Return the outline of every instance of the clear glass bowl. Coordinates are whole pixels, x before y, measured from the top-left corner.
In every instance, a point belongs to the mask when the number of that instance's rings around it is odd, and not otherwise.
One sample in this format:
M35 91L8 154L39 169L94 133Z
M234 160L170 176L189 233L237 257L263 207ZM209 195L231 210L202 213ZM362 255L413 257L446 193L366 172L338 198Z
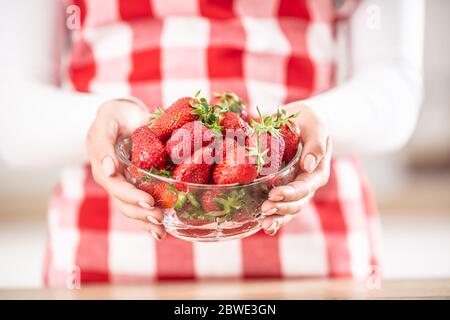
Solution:
M301 145L294 159L279 172L256 179L249 185L230 184L226 185L200 184L181 182L149 172L134 165L130 162L131 138L126 138L118 141L115 147L118 157L121 162L127 180L142 190L146 186L164 188L173 194L177 201L169 207L162 208L164 215L163 223L168 233L178 238L189 241L197 241L212 242L242 238L253 234L260 230L262 221L261 206L266 199L269 192L274 186L287 184L293 180L297 174L299 169L298 163L301 152ZM214 195L219 201L234 198L231 208L226 215L215 212L205 212L201 205L203 194L207 192Z

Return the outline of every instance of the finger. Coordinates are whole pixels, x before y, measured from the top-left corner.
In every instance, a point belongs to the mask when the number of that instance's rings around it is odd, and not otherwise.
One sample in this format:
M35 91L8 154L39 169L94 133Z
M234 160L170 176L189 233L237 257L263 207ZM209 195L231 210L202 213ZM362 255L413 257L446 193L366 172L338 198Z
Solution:
M138 205L145 209L151 209L154 205L154 201L153 197L149 194L137 188L132 184L127 181L122 175L116 175L112 177L108 177L104 175L102 170L98 163L93 163L92 168L93 174L95 181L116 198L126 203Z
M312 177L312 175L318 175L317 170L311 174L307 174L302 176L304 180L296 180L291 182L284 186L279 186L272 189L269 193L268 200L275 202L283 201L288 202L300 200L308 195L316 189L315 177Z
M268 199L275 202L284 201L288 202L291 201L296 201L301 199L316 191L319 188L327 183L329 176L330 163L332 151L332 146L331 139L327 138L327 150L324 157L317 167L315 171L311 173L305 172L300 173L293 181L284 186L279 186L272 189L269 193Z
M103 172L106 176L113 176L117 170L119 163L115 155L114 147L118 134L118 123L115 121L110 121L106 122L98 121L90 129L87 138L88 151L91 162L96 162L101 165Z
M325 153L323 158L317 166L316 170L318 174L306 172L301 172L295 179L295 181L307 181L309 176L310 179L317 179L319 184L323 185L323 181L325 177L326 182L330 173L330 167L331 157L333 149L331 138L327 136Z
M297 213L296 214L280 216L281 215L275 215L268 217L265 218L262 223L262 227L266 234L273 236L276 234L281 227L289 222L293 219Z
M301 139L303 148L300 163L302 170L310 173L314 171L318 164L320 163L326 152L327 139L328 135L327 131L324 126L314 123L310 125L304 125L302 128L302 132Z
M327 140L327 150L325 156L319 164L314 172L310 173L306 172L302 172L291 182L284 186L275 187L269 192L268 199L275 202L282 201L297 201L309 195L322 186L328 181L330 160L332 147L330 137Z
M159 241L159 240L163 239L166 233L164 226L160 225L156 225L149 222L145 222L140 220L135 220L136 223L139 227L145 231L150 233L154 239Z
M324 160L319 163L318 167L325 168L323 169L329 170L330 166L330 163L332 155L333 145L331 137L328 136L326 142L326 151L323 159Z
M138 206L129 204L124 202L114 198L114 200L118 208L123 214L129 218L142 221L149 222L156 225L162 225L162 223L164 216L160 208L144 209Z
M267 200L262 204L261 208L263 216L280 215L287 215L296 213L300 211L307 205L310 200L314 195L314 193L310 193L305 197L299 200L287 202L275 202Z
M286 185L273 188L269 193L268 199L273 202L293 202L301 200L307 197L325 184L327 180L327 173L328 171L324 168L319 168L312 173L302 173L297 176L294 181L291 182Z

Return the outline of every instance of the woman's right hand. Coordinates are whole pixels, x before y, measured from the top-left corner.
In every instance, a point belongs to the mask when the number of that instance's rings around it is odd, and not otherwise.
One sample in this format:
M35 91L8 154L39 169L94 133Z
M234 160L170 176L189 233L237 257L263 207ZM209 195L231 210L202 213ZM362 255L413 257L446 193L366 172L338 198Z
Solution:
M154 201L152 197L147 193L138 189L126 180L119 170L119 162L115 154L114 146L118 138L131 135L132 131L136 128L144 124L148 119L148 112L145 107L131 100L121 99L107 101L101 106L95 119L89 129L86 142L89 159L92 169L92 173L95 181L106 190L116 203L124 215L132 219L140 226L158 240L162 239L165 234L164 226L162 225L163 215L162 211L158 208L153 207Z

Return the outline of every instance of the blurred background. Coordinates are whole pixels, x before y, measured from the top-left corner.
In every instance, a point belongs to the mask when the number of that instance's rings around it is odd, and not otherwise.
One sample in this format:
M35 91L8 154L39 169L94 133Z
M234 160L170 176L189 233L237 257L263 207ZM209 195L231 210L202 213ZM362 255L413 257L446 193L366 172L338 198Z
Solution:
M382 221L384 249L384 275L388 278L413 278L450 277L450 66L450 42L448 41L450 0L427 0L426 6L425 55L425 84L426 94L417 129L412 139L406 148L394 154L367 158L364 162L375 190ZM38 169L9 168L0 163L0 287L41 287L40 271L43 258L46 234L46 212L48 195L56 183L59 168Z

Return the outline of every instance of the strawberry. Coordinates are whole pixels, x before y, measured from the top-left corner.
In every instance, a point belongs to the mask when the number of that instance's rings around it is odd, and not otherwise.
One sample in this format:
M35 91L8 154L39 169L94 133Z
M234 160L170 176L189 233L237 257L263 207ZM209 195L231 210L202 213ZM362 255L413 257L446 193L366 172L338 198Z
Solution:
M289 125L285 124L281 125L279 129L285 143L285 149L283 157L283 161L287 164L290 163L296 154L300 143L300 129L296 123L290 121Z
M139 185L139 189L140 189L148 193L153 197L155 207L170 208L174 207L178 199L177 193L174 191L172 186L166 183L152 181L150 182L145 181Z
M128 171L131 177L139 179L146 175L145 174L144 172L140 171L139 170L136 166L132 165L129 165L127 168Z
M222 128L223 134L228 129L236 130L241 129L244 133L244 134L248 135L250 130L251 129L246 121L248 117L245 109L245 105L241 99L235 94L230 92L223 92L219 93L214 93L213 99L211 101L212 105L216 106L216 110L219 114L219 124Z
M137 129L132 133L131 138L132 142L131 159L132 163L143 169L152 169L150 168L163 169L166 165L167 156L166 152L165 147L155 134L146 126L142 126Z
M215 133L204 125L199 121L193 121L187 123L180 128L174 131L172 135L166 144L166 151L173 163L178 163L190 156L197 150L210 144L215 140Z
M267 149L267 153L265 158L266 163L264 165L262 171L261 169L261 174L265 176L279 171L282 167L283 156L284 154L285 144L284 139L280 136L266 132L260 134L259 138L260 140L261 146L265 146L266 149L263 149L263 153Z
M235 213L242 208L245 204L245 200L247 196L245 189L235 189L229 192L225 193L221 190L209 191L204 192L201 197L200 201L205 212L205 215L215 217L222 217L222 220L226 221L231 220Z
M253 208L250 208L246 206L232 215L231 220L233 222L233 226L237 226L230 228L225 228L221 231L227 235L232 235L241 234L250 230L258 227L259 223L255 219L254 215L256 214L257 210Z
M215 221L203 220L201 219L203 218L198 218L187 216L185 218L184 214L183 216L179 217L179 220L190 227L188 228L180 228L176 229L177 233L188 237L192 239L193 238L201 238L205 237L213 232L213 230L209 229L205 229L201 227L203 226L211 223ZM196 229L195 226L199 226Z
M142 170L137 167L138 166L132 165L128 165L127 169L130 175L131 176L135 178L142 178L147 176L148 178L148 172L165 177L171 178L172 176L171 168L168 165L165 169L160 169L152 168L148 170Z
M213 171L213 179L216 184L235 184L233 183L246 184L251 183L258 175L257 166L255 163L255 158L249 155L245 146L241 146L234 142L230 142L229 138L224 141L225 149L224 147L225 156L222 163L216 165Z
M188 157L175 167L173 174L173 179L180 181L192 183L204 184L208 183L212 166L212 163L206 163L207 157L211 156L212 149L205 147L194 152L192 156ZM181 190L186 189L180 184L176 184L177 188Z
M201 205L205 212L209 212L220 211L221 209L215 200L219 198L223 192L224 191L218 190L210 190L206 191L201 195L200 200Z
M231 92L222 92L213 94L213 98L211 99L210 104L237 114L245 121L248 122L248 115L246 111L246 107L244 102L235 94Z
M284 155L285 143L278 129L275 125L273 117L269 116L264 117L263 118L258 108L258 113L260 118L260 122L252 121L253 134L248 141L251 153L258 156L258 163L264 163L260 175L265 176L276 172L280 170L282 166L283 156Z
M192 112L197 109L191 105L197 101L193 98L189 97L183 97L174 102L170 107L165 110L158 109L150 126L151 129L161 141L166 142L174 130L178 129L188 122L190 122L198 119L199 115Z
M179 220L188 225L193 226L200 226L214 222L215 218L214 217L205 215L205 214L201 207L199 208L195 206L190 203L187 203L183 208L183 210L177 211L176 214Z
M225 135L229 129L231 134L236 135L238 141L245 141L245 137L249 135L251 130L250 126L237 114L232 112L225 112L220 115L219 125L222 127L222 131ZM241 136L243 133L244 137L239 137Z
M275 119L275 125L279 130L282 137L285 143L285 148L283 157L283 161L287 164L290 163L296 154L300 143L300 129L298 125L290 119L297 117L299 113L294 113L288 116L286 115L286 111L282 109L278 109Z

